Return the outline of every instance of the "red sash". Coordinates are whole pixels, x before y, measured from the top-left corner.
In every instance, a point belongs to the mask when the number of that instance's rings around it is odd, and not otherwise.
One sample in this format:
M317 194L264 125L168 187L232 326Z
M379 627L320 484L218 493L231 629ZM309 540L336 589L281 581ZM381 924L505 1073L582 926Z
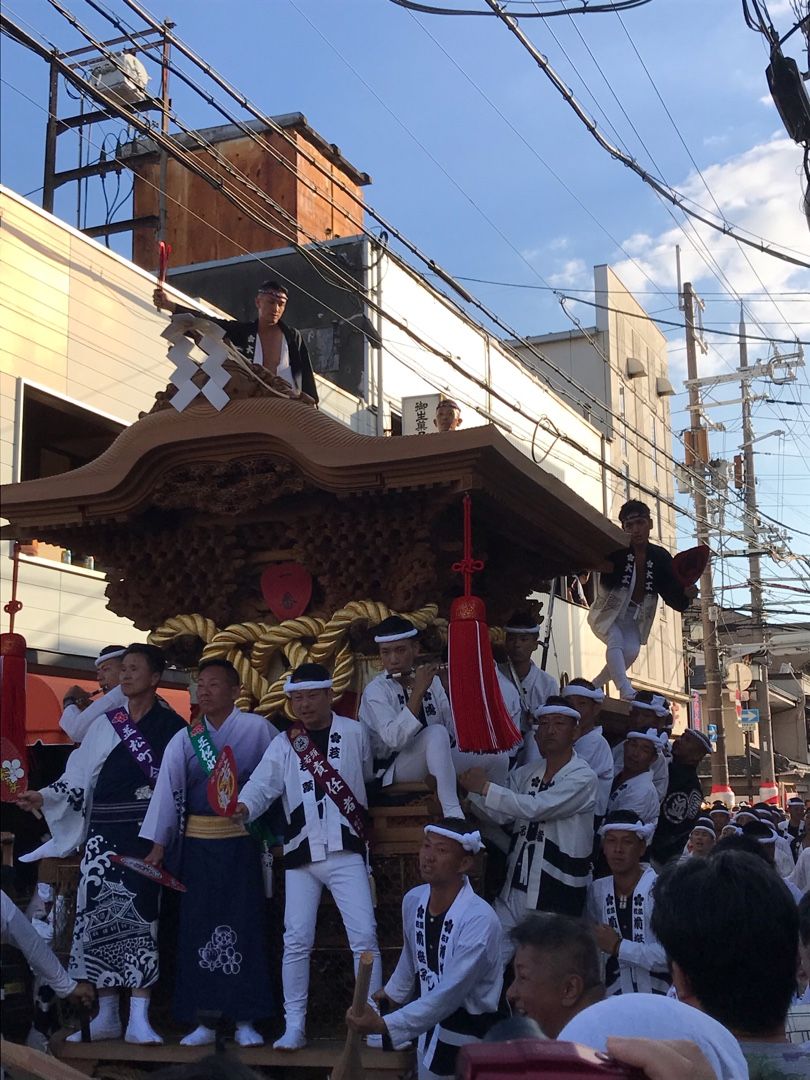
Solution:
M357 800L347 782L333 767L321 753L304 728L299 725L295 725L286 732L293 749L311 776L320 792L330 798L360 838L365 840L367 832L367 817L365 807Z

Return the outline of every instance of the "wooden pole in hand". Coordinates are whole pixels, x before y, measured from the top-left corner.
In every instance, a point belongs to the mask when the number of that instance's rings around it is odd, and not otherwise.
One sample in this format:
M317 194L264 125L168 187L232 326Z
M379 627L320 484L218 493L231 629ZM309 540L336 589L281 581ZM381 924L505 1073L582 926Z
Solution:
M331 1073L330 1080L363 1080L364 1074L360 1052L362 1035L349 1028L343 1051ZM363 1012L368 996L373 960L371 952L362 952L359 962L351 1010L354 1015L359 1016Z

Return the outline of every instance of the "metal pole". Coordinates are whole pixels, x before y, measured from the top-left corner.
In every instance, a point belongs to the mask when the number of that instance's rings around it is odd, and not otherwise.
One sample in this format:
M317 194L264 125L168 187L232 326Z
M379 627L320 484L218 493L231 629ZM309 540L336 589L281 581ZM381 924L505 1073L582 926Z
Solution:
M746 511L744 522L744 533L749 549L749 566L751 609L755 632L761 628L765 647L765 652L760 665L761 675L757 695L757 702L760 713L759 727L760 743L760 784L762 789L776 784L772 720L769 697L768 649L768 636L765 619L760 557L756 552L758 520L754 453L753 446L754 437L751 410L751 393L750 380L744 377L741 381L743 446L744 464L744 492ZM746 329L741 310L739 329L739 353L741 371L748 368Z
M725 795L731 792L726 751L722 703L722 692L716 621L711 616L716 610L710 561L700 578L700 604L703 634L703 645L706 689L706 723L714 725L717 734L715 752L711 755L712 775L712 794ZM686 339L688 386L693 451L695 460L693 466L696 477L693 494L697 521L696 534L699 543L709 545L709 532L706 497L703 486L706 462L703 450L702 435L705 431L701 423L699 390L693 381L697 379L697 353L695 327L695 295L690 281L683 285L683 298Z
M552 578L549 594L549 603L546 618L547 625L545 629L544 640L542 646L540 669L545 671L547 663L551 640L552 630L552 619L558 582L558 578Z

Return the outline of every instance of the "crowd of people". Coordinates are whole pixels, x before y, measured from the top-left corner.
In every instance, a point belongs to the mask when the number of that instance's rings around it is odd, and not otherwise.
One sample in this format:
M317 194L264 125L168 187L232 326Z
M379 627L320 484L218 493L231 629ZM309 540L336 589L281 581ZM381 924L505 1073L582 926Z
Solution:
M474 754L462 748L443 664L421 653L420 632L407 618L393 614L373 629L381 670L363 689L355 718L335 714L331 673L319 663L301 663L284 683L294 721L288 725L238 710L240 675L224 658L202 661L196 677L199 715L188 725L157 695L166 659L155 645L107 646L97 658L100 697L75 686L67 695L62 724L78 744L58 781L19 797L20 807L42 814L48 835L29 859L82 852L69 970L46 965L58 994L98 998L88 1037L160 1044L149 1014L150 994L159 977L160 885L165 871L182 881L173 1010L189 1046L215 1044L212 1012L230 1019L238 1046L260 1045L262 1023L273 1016L271 965L262 919L274 845L283 849L285 911L281 969L284 1027L272 1046L291 1055L306 1045L310 963L322 891L328 888L342 919L356 968L365 952L373 957L368 1003L346 1020L372 1046L402 1048L416 1042L420 1078L449 1077L482 1040L514 1037L515 1031L577 1042L642 1065L645 1045L631 1039L688 1040L643 1067L654 1080L700 1080L700 1075L761 1080L810 1076L809 988L810 812L797 795L786 806L706 804L697 770L712 744L704 732L690 726L674 737L671 705L661 694L628 688L626 672L660 592L676 605L689 599L662 553L637 578L635 552L649 534L646 507L627 503L622 519L632 545L610 560L613 574L591 610L605 635L608 665L596 680L575 676L562 687L534 662L541 626L529 610L509 618L497 684L520 740L507 750ZM418 864L423 882L402 900L402 951L393 974L384 982L376 928L368 808L394 784L418 781L434 786L442 818L426 827ZM489 852L484 890L471 883L483 849ZM610 677L627 703L611 707L601 685ZM3 926L16 933L4 899Z

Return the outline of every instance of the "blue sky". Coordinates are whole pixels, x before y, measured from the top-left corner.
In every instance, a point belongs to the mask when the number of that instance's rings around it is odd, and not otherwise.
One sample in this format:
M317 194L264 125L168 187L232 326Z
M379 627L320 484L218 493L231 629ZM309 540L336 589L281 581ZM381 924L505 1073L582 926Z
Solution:
M684 272L706 298L705 325L734 330L739 315L734 293L746 294L749 332L810 339L810 273L755 253L744 256L734 243L702 227L694 233L633 174L599 148L507 29L497 19L416 16L384 0L167 0L159 8L150 0L154 16L176 20L178 33L268 113L298 112L374 180L367 199L440 264L456 275L575 290L590 287L593 263L611 262L650 312L678 321L674 245L681 244ZM522 26L610 138L622 140L637 159L713 213L715 198L731 223L810 256L810 234L800 208L800 151L788 141L767 92L765 43L744 24L739 0L657 0L627 13L524 21ZM758 443L762 509L793 527L792 551L809 555L810 484L807 450L810 386L806 369L796 387L774 388L769 396L805 405L759 403L754 414L758 434L781 428L786 434ZM47 76L45 64L2 39L2 182L36 200L41 178ZM472 290L523 334L565 329L571 325L549 291L475 284ZM66 51L82 39L45 0L9 0L3 10ZM191 125L219 122L209 108L175 80L174 107ZM731 457L741 440L734 410L712 410L713 419L727 419L730 431L712 435L713 455ZM116 32L82 0L63 1L99 38ZM736 362L735 345L719 345L700 361L704 373L727 371ZM683 378L683 332L670 331L673 383ZM790 0L773 0L769 12L783 33L795 22ZM134 25L137 20L121 0L102 0L105 6ZM75 193L64 191L56 210L71 221ZM791 582L795 564L766 566L768 574ZM76 165L76 148L65 141L64 167ZM728 561L732 578L744 577L741 559ZM766 356L769 347L751 344L750 360ZM798 33L792 40L794 54L806 68ZM675 430L688 426L684 411L672 416ZM593 313L582 305L577 314L587 325ZM709 185L696 173L684 142ZM684 395L673 400L673 409L683 409ZM469 0L465 6L484 8L483 0Z

